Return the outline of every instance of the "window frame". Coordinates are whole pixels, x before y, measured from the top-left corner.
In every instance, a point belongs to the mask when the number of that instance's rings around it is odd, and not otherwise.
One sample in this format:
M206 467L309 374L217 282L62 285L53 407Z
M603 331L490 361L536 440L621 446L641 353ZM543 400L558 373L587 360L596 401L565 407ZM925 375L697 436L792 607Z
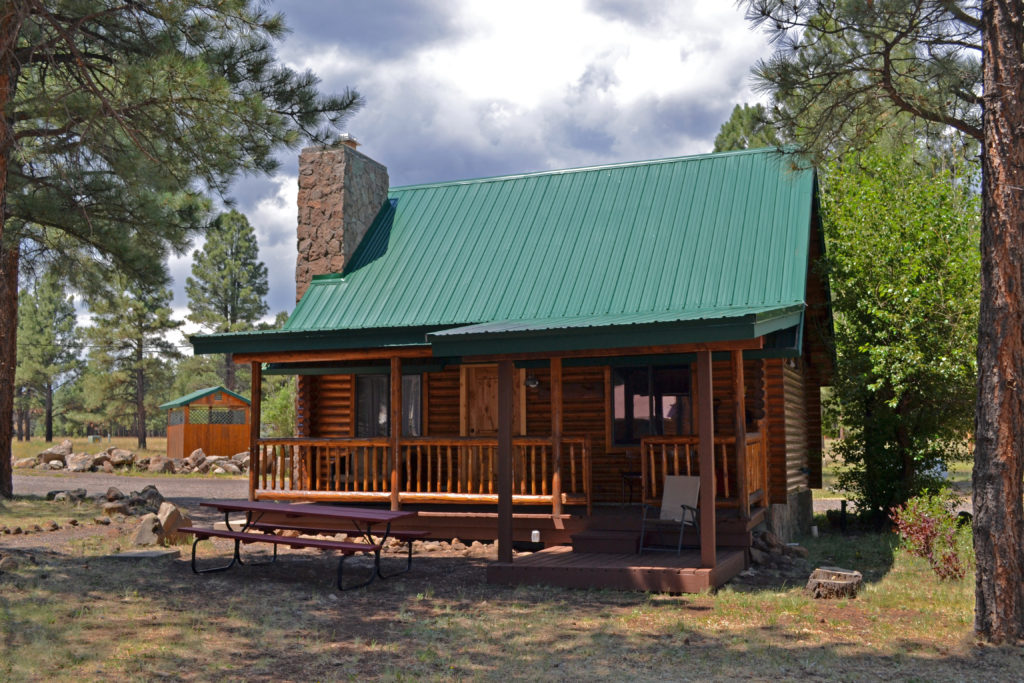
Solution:
M648 365L610 366L610 390L609 399L611 403L609 413L611 420L610 438L612 447L636 447L646 436L661 436L665 434L665 419L662 408L666 397L676 397L683 412L679 418L681 424L689 428L685 434L680 429L678 435L689 435L693 433L692 405L693 401L692 371L690 365ZM646 392L648 403L647 434L637 433L634 411L636 397L645 395L642 391ZM682 372L682 386L666 388L669 372ZM616 414L616 389L620 386L624 387L622 416ZM643 371L644 382L637 381L637 377ZM626 429L620 430L620 419ZM657 377L658 373L666 373L662 378Z
M356 438L383 438L391 436L390 412L390 373L368 373L355 375L353 391L353 431ZM421 373L402 373L403 386L402 393L402 437L414 438L422 435L424 410L422 405L423 379ZM384 385L376 387L377 401L376 412L384 418L375 422L380 429L365 430L362 425L367 422L362 414L364 408L361 395L363 391L373 389L362 389L373 385L371 383ZM407 386L414 382L416 386L415 391L410 391ZM362 433L366 431L376 432L371 434ZM374 398L371 393L370 401Z

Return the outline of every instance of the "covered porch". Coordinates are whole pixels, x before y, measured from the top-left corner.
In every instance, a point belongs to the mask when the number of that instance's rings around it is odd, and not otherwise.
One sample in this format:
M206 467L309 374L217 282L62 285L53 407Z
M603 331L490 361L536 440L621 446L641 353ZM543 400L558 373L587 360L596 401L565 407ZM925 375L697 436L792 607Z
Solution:
M563 366L567 359L591 359L595 366L605 361L608 349L562 355L525 354L519 358L502 357L458 358L460 366L496 365L496 434L469 436L457 434L411 436L396 428L384 437L261 437L259 409L255 407L251 437L250 497L255 500L309 501L374 504L422 511L417 524L430 527L437 538L446 534L498 540L503 562L512 562L512 541L529 541L531 530L540 530L545 545L569 544L572 534L588 530L594 523L595 450L590 435L566 434ZM638 460L642 501L659 505L664 476L682 474L701 477L700 510L713 512L701 515L700 548L673 561L711 570L718 564L720 516L743 522L744 532L721 539L730 546L744 548L746 525L766 503L767 441L763 420L752 430L745 402L744 351L761 348L762 340L615 349L616 357L679 358L681 353L692 357L695 383L692 433L644 436L631 457ZM386 360L369 351L292 354L236 354L236 361L251 363L253 405L260 406L264 367L300 369L314 363L387 362L389 424L402 425L404 371L423 368L425 349L392 350ZM547 435L514 435L518 423L522 421L522 365L544 363L550 388ZM712 356L728 360L732 405L717 405L712 370ZM606 458L599 464L604 480L624 473ZM716 413L727 418L729 429L715 428Z

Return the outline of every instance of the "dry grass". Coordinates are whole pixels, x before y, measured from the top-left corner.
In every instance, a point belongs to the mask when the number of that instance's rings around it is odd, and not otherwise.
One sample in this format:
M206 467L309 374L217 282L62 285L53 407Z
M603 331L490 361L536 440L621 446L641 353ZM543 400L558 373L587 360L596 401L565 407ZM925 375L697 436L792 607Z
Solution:
M973 582L939 583L925 564L894 550L891 536L826 536L808 541L814 564L840 564L864 570L868 585L857 600L813 601L796 586L772 585L759 589L726 587L715 595L677 596L485 585L485 560L425 555L417 558L411 573L344 594L333 589L334 558L311 551L285 551L281 563L263 567L247 566L221 574L194 576L185 559L126 563L100 556L103 545L76 539L49 552L35 551L14 573L0 573L0 680L270 680L419 679L638 680L814 679L829 680L995 680L1013 678L1022 669L1022 650L978 648L972 639ZM229 546L204 543L203 559L225 560ZM366 567L356 558L352 570Z

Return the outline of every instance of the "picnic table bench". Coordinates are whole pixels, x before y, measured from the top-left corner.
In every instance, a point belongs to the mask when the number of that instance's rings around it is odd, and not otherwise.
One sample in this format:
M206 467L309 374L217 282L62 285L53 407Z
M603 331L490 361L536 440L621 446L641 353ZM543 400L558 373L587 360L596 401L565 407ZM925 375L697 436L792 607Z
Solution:
M309 526L278 523L270 523L258 522L250 525L250 528L269 533L273 533L277 531L295 531L305 534L332 534L343 533L349 536L365 535L362 531L355 529L327 529ZM430 532L423 530L392 530L387 534L387 538L399 540L407 545L407 563L404 569L386 575L382 573L379 562L377 572L380 578L389 578L409 571L412 565L413 547L413 542L426 538ZM368 538L368 543L372 542Z
M273 558L270 562L277 562L277 545L285 545L295 548L317 548L327 550L336 550L340 552L337 574L337 586L341 591L368 585L379 572L379 562L375 562L375 570L366 581L345 587L343 581L344 559L357 552L378 554L381 549L381 544L361 543L332 540L282 536L270 533L260 533L192 527L178 527L177 532L194 535L191 563L193 572L198 574L224 571L238 564L244 564L240 556L240 543L273 543ZM223 566L200 569L196 563L196 547L200 541L212 537L220 537L234 540L235 546L231 561Z
M339 551L340 555L337 572L337 586L340 591L368 585L376 577L387 578L411 569L412 542L429 534L424 531L410 531L392 532L390 527L393 520L414 516L416 512L384 510L305 503L296 504L256 501L208 501L199 504L224 512L226 529L217 529L194 527L180 527L179 532L193 534L195 538L192 549L192 569L196 574L223 571L243 562L240 555L241 543L269 543L273 545L273 562L277 560L277 545L284 545L295 548L316 548ZM199 542L214 537L234 540L233 559L224 566L201 569L196 564L196 549ZM392 537L406 541L409 547L407 566L402 571L386 575L382 572L380 558L382 548L387 539ZM361 583L344 586L344 559L356 553L370 553L374 559L374 566L369 578ZM282 530L321 534L342 533L354 534L365 538L364 542L348 540L286 536L275 533ZM237 530L232 527L230 512L243 512L247 515L241 529ZM378 540L373 539L375 524L384 524L383 532L377 532Z

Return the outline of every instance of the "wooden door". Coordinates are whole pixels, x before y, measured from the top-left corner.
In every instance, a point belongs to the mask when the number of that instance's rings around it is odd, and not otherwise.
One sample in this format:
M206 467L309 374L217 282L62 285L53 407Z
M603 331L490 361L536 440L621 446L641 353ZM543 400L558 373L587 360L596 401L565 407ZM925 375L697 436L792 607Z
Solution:
M462 436L492 437L497 435L498 417L497 364L473 365L462 366L461 381L461 392L460 431ZM525 411L522 402L525 398L525 392L521 389L525 378L525 371L521 370L515 375L513 408L514 434L525 435Z

